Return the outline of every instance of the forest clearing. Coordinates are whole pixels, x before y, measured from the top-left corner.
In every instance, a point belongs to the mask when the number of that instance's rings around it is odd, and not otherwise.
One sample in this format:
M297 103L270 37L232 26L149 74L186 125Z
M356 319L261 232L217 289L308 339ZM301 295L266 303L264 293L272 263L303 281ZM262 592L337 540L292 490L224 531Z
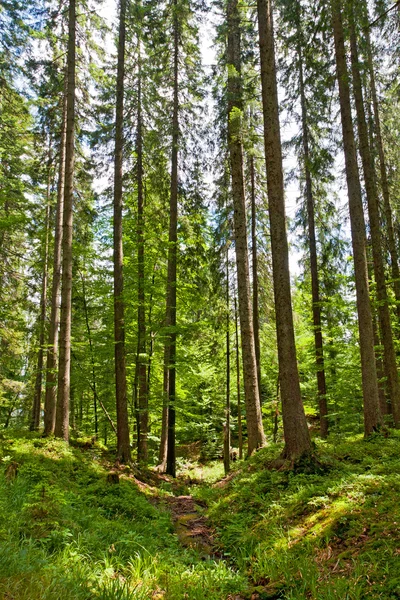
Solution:
M400 0L56 0L4 0L0 5L0 598L7 600L138 600L400 599L400 386L398 369L400 353Z

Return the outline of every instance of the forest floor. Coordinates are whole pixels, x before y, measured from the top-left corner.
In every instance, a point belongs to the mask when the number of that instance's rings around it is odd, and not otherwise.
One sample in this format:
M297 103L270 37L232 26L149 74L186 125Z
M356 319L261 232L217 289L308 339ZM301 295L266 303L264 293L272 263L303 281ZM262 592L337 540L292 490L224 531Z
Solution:
M0 443L0 600L132 600L254 600L279 599L352 600L368 598L400 599L400 433L392 432L388 438L376 437L367 442L358 436L344 440L333 438L328 442L317 442L318 462L299 465L293 470L283 463L279 470L273 468L281 447L272 444L248 460L235 462L233 473L225 479L220 461L205 465L183 460L178 478L174 480L150 470L113 466L106 450L97 444L91 447L68 446L59 440L45 440L32 434L4 432Z

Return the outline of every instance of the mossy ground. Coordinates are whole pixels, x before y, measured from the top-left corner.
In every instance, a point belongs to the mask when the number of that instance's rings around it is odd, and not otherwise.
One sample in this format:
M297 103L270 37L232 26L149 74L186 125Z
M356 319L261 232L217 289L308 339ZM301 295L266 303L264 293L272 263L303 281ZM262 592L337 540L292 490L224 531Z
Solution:
M280 453L278 445L262 450L249 460L237 463L233 475L217 487L212 483L223 474L220 462L206 467L187 463L177 484L160 478L157 483L139 485L127 468L117 484L107 482L108 467L102 448L78 449L54 440L44 440L34 435L11 435L0 440L0 456L3 466L0 472L0 597L9 600L151 599L180 600L225 600L229 598L346 599L380 598L389 600L400 597L400 435L395 431L386 439L379 436L367 442L358 437L342 441L319 442L317 448L318 462L316 467L298 472L269 469L271 462ZM213 539L223 559L207 559L202 552L183 546L176 532L166 499L190 492L201 505L208 504L207 514L214 531ZM19 467L16 473L8 466L13 463Z
M223 600L233 590L246 590L246 579L222 561L206 560L200 554L181 545L175 532L170 513L159 499L172 492L161 489L157 490L157 504L152 499L150 486L138 487L128 475L120 477L119 484L107 483L107 472L100 447L87 450L69 447L61 441L45 440L33 436L15 437L1 440L1 458L4 466L0 478L0 597L9 600L80 600L99 599L103 600L154 599L177 600L187 598L195 600ZM7 467L12 462L18 464L18 475L6 477Z
M379 435L365 442L360 436L344 441L319 442L317 449L319 461L311 474L271 470L267 467L278 453L277 447L263 449L247 462L239 466L236 474L223 485L213 489L200 488L193 492L209 503L209 518L214 523L220 548L229 559L258 589L260 598L270 598L330 600L360 600L365 598L400 599L400 435L394 431L387 440Z

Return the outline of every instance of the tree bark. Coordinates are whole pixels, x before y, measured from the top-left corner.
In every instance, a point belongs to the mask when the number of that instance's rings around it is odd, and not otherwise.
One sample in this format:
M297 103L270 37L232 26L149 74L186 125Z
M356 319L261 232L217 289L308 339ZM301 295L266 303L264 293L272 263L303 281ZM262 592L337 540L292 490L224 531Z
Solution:
M382 250L381 228L379 210L377 189L375 184L374 165L369 143L367 123L365 113L356 34L353 13L350 17L351 60L353 80L353 91L355 99L360 153L362 162L368 207L371 240L378 307L378 314L383 351L384 366L395 425L398 427L400 423L400 389L397 370L396 359L390 316Z
M148 400L147 377L146 334L145 291L145 251L144 228L144 184L143 179L144 175L143 168L142 95L142 80L140 46L139 40L138 59L138 75L137 92L138 98L137 127L137 138L136 142L137 158L137 232L138 254L138 347L137 355L138 365L138 438L137 442L138 454L138 460L143 463L147 463L148 459L148 449L147 445L148 427Z
M380 427L381 423L377 377L375 364L372 316L369 293L366 253L366 242L365 225L354 134L351 110L349 83L346 60L341 7L341 0L331 0L333 29L334 35L337 77L339 85L339 95L348 193L355 276L361 361L363 398L364 402L364 428L365 436L369 435Z
M265 444L259 395L251 300L247 237L245 194L243 166L243 151L241 135L242 109L243 110L241 81L240 34L240 19L237 0L229 0L227 8L228 42L227 51L228 73L228 142L230 157L234 214L234 227L239 307L242 349L243 371L248 439L248 454L250 455L258 448Z
M321 301L320 297L316 240L315 223L315 207L310 166L311 155L310 157L308 118L305 91L302 46L302 40L299 40L297 51L299 67L299 79L301 110L301 119L303 150L303 165L305 176L305 190L307 214L308 235L308 239L310 258L310 263L312 298L312 310L313 316L314 338L317 379L320 425L320 434L322 438L326 438L328 434L328 414L326 382L324 366L323 341L321 322ZM298 32L301 37L301 24L299 21L298 26Z
M39 345L37 361L37 371L35 383L35 387L30 428L31 431L38 431L40 423L41 403L42 390L43 370L44 347L46 324L47 290L48 274L49 235L50 225L50 206L51 184L51 166L50 147L49 150L48 176L46 198L45 231L45 238L43 258L42 284L40 302L39 331Z
M258 15L262 94L264 126L264 135L271 242L278 351L280 384L285 445L284 455L292 460L311 452L311 442L301 396L295 344L288 257L288 245L286 231L282 161L275 59L272 9L270 0L257 0Z
M168 252L167 297L166 325L169 329L168 338L168 423L167 450L167 465L166 472L175 478L176 472L175 429L176 410L175 406L176 396L176 335L177 259L177 228L178 206L178 161L179 139L179 22L177 0L173 1L173 39L174 43L173 58L173 101L172 134L170 205L169 241Z
M74 172L75 150L75 80L76 58L76 0L69 0L69 9L68 42L67 67L67 114L65 156L65 181L63 214L62 273L59 360L57 399L57 408L55 428L55 435L69 441L69 411L71 352L72 283L72 252L73 218Z
M57 388L57 370L60 309L59 305L60 301L61 273L63 233L64 193L65 179L66 125L67 127L67 98L68 78L66 73L65 75L61 129L60 136L59 165L57 191L57 201L55 225L51 304L47 349L46 372L46 383L44 407L44 435L48 436L54 434L56 414Z
M125 36L126 0L120 0L119 34L117 68L116 105L115 138L114 213L113 229L114 243L114 323L116 400L117 422L117 458L121 463L129 462L131 458L130 447L127 396L124 317L123 278L123 249L122 226L123 196L123 152L124 138L123 134L124 100L125 50Z

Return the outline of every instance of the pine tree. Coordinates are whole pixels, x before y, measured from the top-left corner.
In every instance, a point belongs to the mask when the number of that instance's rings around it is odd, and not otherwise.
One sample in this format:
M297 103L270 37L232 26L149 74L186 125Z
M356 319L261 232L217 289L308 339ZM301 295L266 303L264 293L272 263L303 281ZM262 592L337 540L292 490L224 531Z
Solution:
M250 287L250 276L248 258L248 254L243 157L242 129L243 109L241 73L240 18L237 0L229 0L227 6L227 24L228 36L227 49L228 83L227 89L228 101L228 144L230 160L234 214L234 233L237 271L239 310L242 346L243 371L248 437L248 454L250 455L259 447L265 443L261 412L258 382L256 353L255 349Z
M374 345L371 308L369 294L366 254L366 242L365 225L354 135L352 120L348 73L347 69L342 18L341 0L331 0L333 30L334 34L337 75L339 90L340 106L348 192L356 287L362 375L364 407L364 430L366 437L381 426L381 418L379 407L379 400L377 376L375 366Z
M69 409L71 354L71 337L72 261L73 211L74 179L75 145L75 90L76 48L76 0L70 0L68 12L68 42L67 65L67 110L65 156L65 173L63 214L62 271L59 352L59 360L56 420L54 434L59 437L69 441Z
M124 463L130 461L130 449L127 398L125 346L124 300L123 293L123 259L122 226L123 186L123 156L124 136L123 132L124 110L124 85L125 63L125 38L126 0L120 0L117 77L115 129L115 161L114 184L114 219L113 223L114 233L114 323L115 358L116 405L117 409L117 455L119 460Z
M258 17L264 128L265 158L266 162L273 273L279 365L279 373L285 443L284 455L292 460L311 451L311 443L301 397L295 345L289 271L284 199L284 191L277 88L271 0L257 0Z

